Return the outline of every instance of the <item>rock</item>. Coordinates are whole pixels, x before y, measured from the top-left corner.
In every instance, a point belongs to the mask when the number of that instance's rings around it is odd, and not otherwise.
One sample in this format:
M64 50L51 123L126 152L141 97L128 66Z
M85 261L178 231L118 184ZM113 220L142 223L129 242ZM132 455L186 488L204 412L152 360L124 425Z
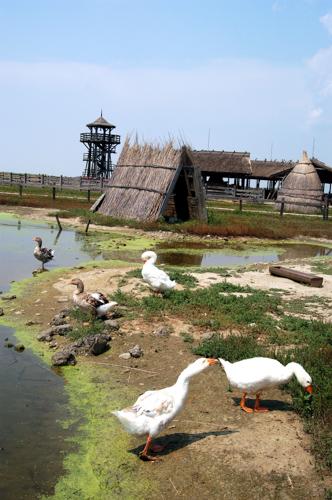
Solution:
M139 345L135 345L134 347L129 350L130 355L135 358L138 358L144 355L143 351Z
M52 339L52 337L54 334L52 328L47 330L46 330L38 334L36 338L40 341L44 341L48 340L48 338Z
M121 354L120 353L119 358L127 360L131 358L131 354L128 352L126 352Z
M27 326L31 326L41 324L41 322L40 321L36 321L30 320L26 322L25 325Z
M59 351L54 354L51 359L52 361L52 365L55 366L75 365L77 361L76 360L75 355L69 350L62 350L64 351Z
M107 331L118 331L120 327L118 321L117 321L113 319L109 319L104 321L105 329Z
M64 297L62 298L57 299L57 302L60 303L64 303L69 301L69 299Z
M153 331L153 335L160 337L169 337L171 332L171 328L169 326L165 325L162 326Z
M16 299L16 295L6 295L1 297L3 301L4 300L12 300Z
M54 339L50 341L49 344L49 348L57 348L58 346L58 344L56 340Z
M95 340L90 348L89 352L93 355L97 356L98 355L102 354L102 353L107 351L109 348L108 340L99 336L99 337L95 339Z
M19 352L23 352L25 350L25 346L22 344L17 344L16 346L15 344L15 348L14 346L15 351Z
M207 340L207 341L212 339L215 334L215 332L209 331L207 332L205 332L201 337L202 340Z
M60 312L53 317L49 324L52 326L58 326L63 325L67 323L66 316L66 314L62 312Z
M71 350L77 354L91 354L96 356L101 354L109 349L109 341L111 341L111 335L102 333L103 334L92 335L82 338L75 342L71 346Z
M4 347L10 348L14 347L14 344L10 342L5 342L4 345Z
M69 324L67 323L65 324L54 326L51 329L53 335L59 334L57 335L63 336L67 333L73 330L72 326Z
M4 314L3 308L0 308L0 316L3 316Z

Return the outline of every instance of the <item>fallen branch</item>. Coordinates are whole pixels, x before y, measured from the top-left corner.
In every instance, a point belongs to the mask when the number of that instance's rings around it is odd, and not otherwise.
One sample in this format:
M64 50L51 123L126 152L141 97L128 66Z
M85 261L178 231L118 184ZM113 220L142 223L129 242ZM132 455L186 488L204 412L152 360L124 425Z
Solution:
M112 363L111 364L100 362L95 364L109 366L109 367L113 366L122 368L127 369L139 371L146 373L152 374L157 376L158 372L155 372L147 370L137 368L133 367L120 365Z

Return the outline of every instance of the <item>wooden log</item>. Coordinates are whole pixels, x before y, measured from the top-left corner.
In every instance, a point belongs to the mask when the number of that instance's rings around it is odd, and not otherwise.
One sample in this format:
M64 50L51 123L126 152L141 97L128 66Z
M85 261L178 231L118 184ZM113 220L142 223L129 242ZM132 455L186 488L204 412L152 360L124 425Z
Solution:
M62 230L62 228L58 214L56 214L55 217L59 228L59 232L63 231Z
M322 277L309 273L302 272L284 267L276 265L271 265L269 269L270 274L273 275L287 278L300 283L306 284L312 287L322 287L323 279Z

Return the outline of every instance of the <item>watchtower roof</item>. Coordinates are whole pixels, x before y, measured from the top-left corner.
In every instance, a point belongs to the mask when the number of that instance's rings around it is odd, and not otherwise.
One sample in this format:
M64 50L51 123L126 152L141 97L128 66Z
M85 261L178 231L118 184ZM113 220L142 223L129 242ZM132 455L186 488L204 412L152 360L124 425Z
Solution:
M102 112L100 116L94 122L87 124L87 127L92 127L109 128L115 128L115 125L112 124L107 121L102 115Z

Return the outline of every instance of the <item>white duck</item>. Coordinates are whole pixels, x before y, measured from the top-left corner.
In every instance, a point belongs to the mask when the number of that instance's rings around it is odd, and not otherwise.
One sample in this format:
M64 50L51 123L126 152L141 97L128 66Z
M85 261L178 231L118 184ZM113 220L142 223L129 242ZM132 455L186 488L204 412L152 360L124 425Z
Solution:
M142 271L142 276L144 280L148 283L151 289L155 292L163 293L167 290L173 289L176 285L176 282L171 280L167 273L162 270L158 269L155 265L157 258L157 254L152 251L146 251L140 256L144 263Z
M159 460L160 458L153 456L149 456L148 453L153 438L157 436L172 419L181 411L184 406L189 387L189 381L195 375L200 373L211 365L218 364L218 359L199 358L184 369L179 376L175 384L169 387L160 390L148 391L141 395L132 406L119 411L112 412L120 421L128 433L138 435L147 435L147 439L146 444L143 450L139 455L142 460L149 461ZM162 447L155 447L153 451L161 451Z
M311 377L300 364L293 362L289 363L285 366L275 359L262 357L257 357L239 361L234 363L218 358L225 371L228 380L232 388L240 389L243 393L240 406L245 412L250 413L254 411L259 412L267 412L269 410L260 406L260 395L261 391L287 383L294 375L305 390L311 394L313 390ZM247 393L255 394L256 398L254 410L246 406L246 397Z
M110 309L117 305L117 302L109 301L101 292L97 292L89 293L84 292L84 285L81 279L75 278L70 281L70 284L76 285L77 289L73 292L73 302L78 306L83 309L91 311L98 317L105 316Z
M39 237L34 237L33 239L37 244L35 248L33 253L35 258L40 261L42 262L42 269L44 272L44 264L48 262L53 259L54 255L54 250L45 248L42 248L42 239Z

